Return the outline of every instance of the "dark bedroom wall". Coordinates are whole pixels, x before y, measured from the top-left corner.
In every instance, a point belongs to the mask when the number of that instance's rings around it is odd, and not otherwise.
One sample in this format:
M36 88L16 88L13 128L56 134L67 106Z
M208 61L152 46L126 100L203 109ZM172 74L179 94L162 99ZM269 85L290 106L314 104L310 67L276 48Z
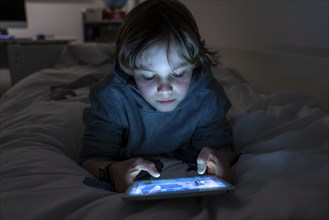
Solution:
M296 0L268 0L256 1L248 0L244 1L200 0L182 0L194 14L199 25L200 29L208 44L233 48L258 49L270 49L294 53L308 54L328 57L328 12L329 4L327 0L304 0L300 1Z
M261 0L257 1L247 0L243 1L231 0L182 0L195 16L202 34L209 47L219 48L222 55L224 65L234 68L250 82L263 90L271 92L279 92L296 91L305 93L315 97L328 111L328 31L329 27L328 18L329 2L316 0Z
M324 56L328 56L328 12L329 4L327 0L260 0L256 1L250 0L181 0L193 13L199 25L202 34L209 45L229 47L234 48L257 49L270 49L296 53L308 53L312 55ZM34 36L41 32L47 34L76 37L78 41L82 41L82 25L81 10L86 7L102 7L102 0L75 1L35 0L28 0L27 5L29 24L28 29L11 29L10 33L19 37ZM129 0L129 5L133 5L136 0Z

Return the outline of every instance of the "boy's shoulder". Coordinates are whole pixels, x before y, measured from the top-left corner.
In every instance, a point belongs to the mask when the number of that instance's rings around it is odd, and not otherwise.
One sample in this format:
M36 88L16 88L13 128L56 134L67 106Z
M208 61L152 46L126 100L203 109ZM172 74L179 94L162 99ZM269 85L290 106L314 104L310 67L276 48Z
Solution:
M115 73L109 76L102 85L100 85L98 89L103 92L105 91L121 89L126 87L127 85L128 87L128 82L117 74Z
M214 76L211 75L209 76L210 78L206 87L206 89L208 89L216 93L217 95L222 96L226 96L225 92L221 84L220 83Z
M222 86L217 79L213 76L211 72L205 72L201 73L197 80L199 82L196 82L197 91L201 92L214 93L214 95L218 96L219 97L226 97L225 91L224 90Z
M230 108L231 104L227 96L223 87L217 79L210 73L205 73L206 83L204 83L201 87L199 91L202 93L204 93L208 100L208 102L212 100L214 102L221 106L223 105L227 107L224 108Z
M129 85L128 85L127 81L126 81L118 75L114 73L114 74L109 75L104 81L99 83L99 84L94 86L91 91L92 96L103 97L108 97L106 98L115 97L120 97L120 96L125 94L131 92L131 89L128 89Z

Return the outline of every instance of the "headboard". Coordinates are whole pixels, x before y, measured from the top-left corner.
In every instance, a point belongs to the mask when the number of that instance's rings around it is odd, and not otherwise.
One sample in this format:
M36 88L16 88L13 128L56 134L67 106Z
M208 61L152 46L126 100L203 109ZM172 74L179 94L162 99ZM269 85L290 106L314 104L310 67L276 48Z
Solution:
M221 48L219 49L223 66L229 68L243 76L246 80L260 89L267 92L281 92L298 91L313 96L328 112L328 57L316 56L279 52L254 50L250 50L227 48Z

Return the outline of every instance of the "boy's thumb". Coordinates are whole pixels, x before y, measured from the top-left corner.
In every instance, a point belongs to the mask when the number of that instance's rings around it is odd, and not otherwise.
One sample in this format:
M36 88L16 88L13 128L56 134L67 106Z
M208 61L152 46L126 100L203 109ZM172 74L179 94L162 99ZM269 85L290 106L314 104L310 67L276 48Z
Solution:
M207 166L205 161L201 159L197 159L197 171L199 175L200 173L200 175L205 173Z
M156 178L160 177L160 174L156 169L155 167L154 169L148 170L149 174Z

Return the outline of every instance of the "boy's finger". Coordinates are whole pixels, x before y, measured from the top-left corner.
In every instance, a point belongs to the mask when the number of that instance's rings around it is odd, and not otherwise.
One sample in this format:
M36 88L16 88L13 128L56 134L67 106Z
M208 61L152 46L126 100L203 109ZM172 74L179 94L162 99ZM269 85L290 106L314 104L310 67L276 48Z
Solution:
M151 175L156 178L160 177L160 173L154 168L155 169L148 170L148 171L150 174Z
M156 168L153 162L151 162L144 160L146 162L140 165L140 169L143 170L147 171L148 173L154 177L158 178L159 176L160 178L160 174Z
M197 172L200 174L204 174L207 168L207 163L209 159L209 151L207 147L204 147L200 152L197 159Z
M207 165L206 161L205 161L201 159L197 159L197 170L198 174L204 174L207 168Z

